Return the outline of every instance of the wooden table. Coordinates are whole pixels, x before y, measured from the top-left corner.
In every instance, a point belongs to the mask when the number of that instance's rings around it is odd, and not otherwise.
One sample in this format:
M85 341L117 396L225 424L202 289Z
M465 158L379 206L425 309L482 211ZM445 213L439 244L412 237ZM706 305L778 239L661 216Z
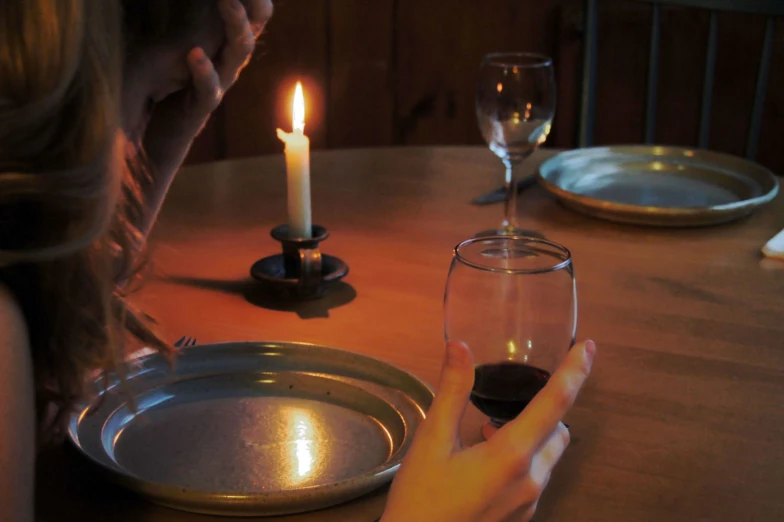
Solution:
M745 221L720 227L685 230L661 230L617 225L587 218L564 209L538 187L526 192L520 199L521 226L535 228L572 249L578 278L580 336L596 339L600 349L593 375L570 417L574 441L553 478L536 521L784 521L784 263L762 260L759 247L784 225L784 196ZM352 266L346 287L319 302L290 310L259 299L248 277L249 265L279 248L267 232L285 219L285 185L281 155L188 168L177 179L154 232L154 269L137 302L160 321L163 333L172 340L188 333L203 343L226 340L291 340L315 342L379 356L436 383L442 356L442 294L453 245L476 232L500 223L502 206L474 207L467 201L498 184L502 165L485 148L415 148L320 152L312 155L314 219L333 233L323 249L344 259ZM197 522L212 519L157 507L102 481L73 451L63 449L40 456L37 519L46 521ZM284 518L289 521L371 521L383 511L385 494L381 492L332 510ZM465 422L465 437L475 440L480 416L472 411Z

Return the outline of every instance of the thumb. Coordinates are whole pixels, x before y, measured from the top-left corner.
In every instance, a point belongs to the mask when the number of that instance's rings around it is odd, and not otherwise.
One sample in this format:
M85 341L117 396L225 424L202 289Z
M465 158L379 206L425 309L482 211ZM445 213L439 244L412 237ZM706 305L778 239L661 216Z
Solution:
M451 453L459 444L458 435L460 423L467 405L474 380L473 357L468 347L462 343L451 341L446 345L446 354L441 374L438 391L427 416L427 425L426 436L435 451L442 450Z

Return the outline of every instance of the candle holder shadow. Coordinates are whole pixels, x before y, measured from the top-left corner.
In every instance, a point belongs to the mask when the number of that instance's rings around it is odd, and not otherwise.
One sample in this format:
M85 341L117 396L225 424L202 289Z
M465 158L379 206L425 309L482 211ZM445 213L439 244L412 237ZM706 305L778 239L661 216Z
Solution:
M323 254L318 245L329 237L329 233L324 227L312 225L312 238L304 238L290 237L288 225L281 225L271 230L271 236L282 244L282 253L261 259L251 266L251 276L264 285L282 300L295 301L307 301L321 298L332 284L336 283L348 275L349 267L345 262L334 256Z

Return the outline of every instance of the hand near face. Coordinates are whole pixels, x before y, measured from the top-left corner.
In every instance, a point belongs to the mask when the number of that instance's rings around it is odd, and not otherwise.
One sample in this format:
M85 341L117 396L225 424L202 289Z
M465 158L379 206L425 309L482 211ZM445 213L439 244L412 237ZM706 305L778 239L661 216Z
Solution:
M425 421L421 426L399 472L392 485L382 522L448 521L453 522L514 522L530 520L553 469L569 444L569 431L560 421L573 404L590 371L595 351L595 343L588 341L574 347L560 368L520 415L498 430L489 440L468 449L461 449L458 436L459 424L469 399L474 377L473 361L470 351L464 345L453 343L447 347L447 356L442 372L439 391Z
M187 55L187 64L192 80L191 88L176 94L175 99L163 101L182 104L183 114L195 124L203 123L218 106L227 90L235 83L242 69L246 66L254 51L256 42L271 12L271 5L269 1L253 0L248 12L239 0L219 0L219 7L225 30L226 40L214 63L199 46L193 49Z
M253 54L257 39L272 14L272 0L249 0L248 9L238 0L217 0L225 32L225 41L212 60L201 47L196 47L187 52L186 61L191 83L185 88L170 94L163 99L155 103L143 139L143 144L150 160L158 173L165 175L178 168L186 155L192 141L204 126L212 112L217 108L226 92L233 85Z
M150 178L137 180L142 186L144 211L136 226L146 235L155 220L171 181L184 160L193 142L251 57L258 37L272 14L272 0L247 0L248 9L238 0L217 0L226 38L212 60L201 46L189 50L185 58L186 68L178 68L176 64L183 65L178 56L172 66L165 66L169 59L165 57L141 64L141 74L147 78L138 89L130 78L124 88L128 113L140 115L127 117L125 132L133 147L142 145ZM173 81L164 78L167 74L173 76Z

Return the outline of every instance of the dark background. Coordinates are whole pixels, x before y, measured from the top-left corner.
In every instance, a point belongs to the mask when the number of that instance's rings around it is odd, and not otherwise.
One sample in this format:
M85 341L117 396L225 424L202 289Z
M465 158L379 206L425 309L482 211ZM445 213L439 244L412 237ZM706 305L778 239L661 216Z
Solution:
M314 149L401 145L483 144L476 125L473 100L477 70L483 54L493 51L536 51L554 56L559 96L556 121L547 146L574 147L581 80L583 0L278 0L274 16L260 42L255 57L193 148L190 163L280 152L283 148L275 135L275 127L291 130L290 108L294 82L303 81L307 105L306 131ZM634 143L642 141L651 6L626 0L601 0L600 11L596 144ZM662 11L662 36L657 143L690 146L697 142L709 13L695 9L665 7ZM744 153L765 26L764 16L723 14L719 15L719 43L710 148L740 155ZM778 20L758 161L780 174L784 169L784 20Z

